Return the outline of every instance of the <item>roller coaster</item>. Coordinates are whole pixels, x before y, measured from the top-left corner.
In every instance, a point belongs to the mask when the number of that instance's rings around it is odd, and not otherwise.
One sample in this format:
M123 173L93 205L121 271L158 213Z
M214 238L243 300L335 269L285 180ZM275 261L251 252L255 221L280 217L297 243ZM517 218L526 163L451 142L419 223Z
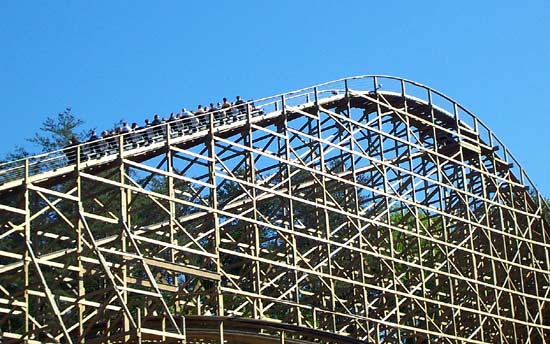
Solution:
M0 343L395 343L541 343L550 341L550 272L549 265L550 239L544 215L546 204L512 153L478 117L444 94L415 82L396 77L371 75L346 78L250 102L223 111L206 113L129 133L0 164Z

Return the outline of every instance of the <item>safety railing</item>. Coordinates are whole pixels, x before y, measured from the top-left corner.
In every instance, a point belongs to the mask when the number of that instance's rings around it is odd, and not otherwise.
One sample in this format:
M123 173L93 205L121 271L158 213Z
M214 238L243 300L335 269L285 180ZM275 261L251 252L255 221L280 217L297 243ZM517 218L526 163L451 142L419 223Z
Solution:
M121 152L125 152L163 142L169 138L174 139L198 132L209 130L211 120L214 127L231 124L246 119L249 111L252 118L264 114L263 110L254 107L252 103L244 103L225 109L198 114L138 129L130 132L97 139L66 147L62 149L0 164L0 185L15 180L26 178L56 170L79 163L84 163L91 160L114 158Z

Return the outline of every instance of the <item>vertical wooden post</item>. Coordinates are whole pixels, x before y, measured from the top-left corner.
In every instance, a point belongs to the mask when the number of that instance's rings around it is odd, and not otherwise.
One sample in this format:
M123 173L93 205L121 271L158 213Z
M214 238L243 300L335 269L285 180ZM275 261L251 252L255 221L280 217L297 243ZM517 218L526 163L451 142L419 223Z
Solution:
M210 220L214 230L215 240L216 268L217 274L221 276L222 268L222 264L220 251L221 241L218 212L217 213L218 206L216 171L216 158L214 124L214 112L209 112L209 124L208 151L210 162L208 166L209 170L209 183L213 186L210 190L210 206L212 209ZM224 307L222 289L222 281L221 279L216 282L217 307L216 314L218 316L224 316ZM223 321L219 321L219 344L224 344L224 326Z
M25 317L24 320L24 339L25 343L28 343L30 328L30 299L29 295L30 283L29 272L30 256L30 252L26 248L23 258L24 282ZM31 210L30 206L29 181L29 160L28 158L24 160L24 172L25 186L24 195L25 211L24 234L24 241L31 241L31 228L30 214Z

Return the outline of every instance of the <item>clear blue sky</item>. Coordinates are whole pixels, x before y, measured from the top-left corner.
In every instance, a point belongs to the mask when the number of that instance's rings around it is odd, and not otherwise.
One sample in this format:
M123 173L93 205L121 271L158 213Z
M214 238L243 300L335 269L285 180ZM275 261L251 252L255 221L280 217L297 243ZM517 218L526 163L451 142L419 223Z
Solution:
M0 4L0 113L1 157L38 130L44 117L58 113L68 106L91 127L106 128L121 118L139 122L157 112L163 114L204 103L239 94L246 98L258 98L342 77L363 74L387 74L405 77L423 83L447 94L471 110L493 129L523 165L542 193L550 197L550 1L525 1L312 1L47 1L2 0Z

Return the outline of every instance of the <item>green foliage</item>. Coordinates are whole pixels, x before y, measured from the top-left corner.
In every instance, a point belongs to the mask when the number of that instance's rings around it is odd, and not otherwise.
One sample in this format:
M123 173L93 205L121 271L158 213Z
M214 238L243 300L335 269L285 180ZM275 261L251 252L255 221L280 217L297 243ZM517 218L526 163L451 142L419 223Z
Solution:
M55 116L47 116L43 122L39 131L34 134L31 138L27 138L26 141L30 142L34 148L31 152L26 148L18 145L14 147L13 151L7 154L3 160L10 161L24 158L40 152L47 152L61 149L66 146L72 136L77 136L82 140L90 136L91 130L84 131L79 129L86 123L72 113L70 106L63 111Z
M77 133L77 129L84 124L83 120L78 118L71 113L71 108L67 107L63 112L58 113L56 117L52 117L48 116L43 122L39 132L27 140L40 148L42 152L46 152L56 150L64 147L72 136L79 136L82 140L89 132L83 132L79 135Z
M20 146L15 146L13 150L13 152L7 154L3 160L7 161L5 162L22 159L28 157L32 155L31 153L27 151L24 147Z

